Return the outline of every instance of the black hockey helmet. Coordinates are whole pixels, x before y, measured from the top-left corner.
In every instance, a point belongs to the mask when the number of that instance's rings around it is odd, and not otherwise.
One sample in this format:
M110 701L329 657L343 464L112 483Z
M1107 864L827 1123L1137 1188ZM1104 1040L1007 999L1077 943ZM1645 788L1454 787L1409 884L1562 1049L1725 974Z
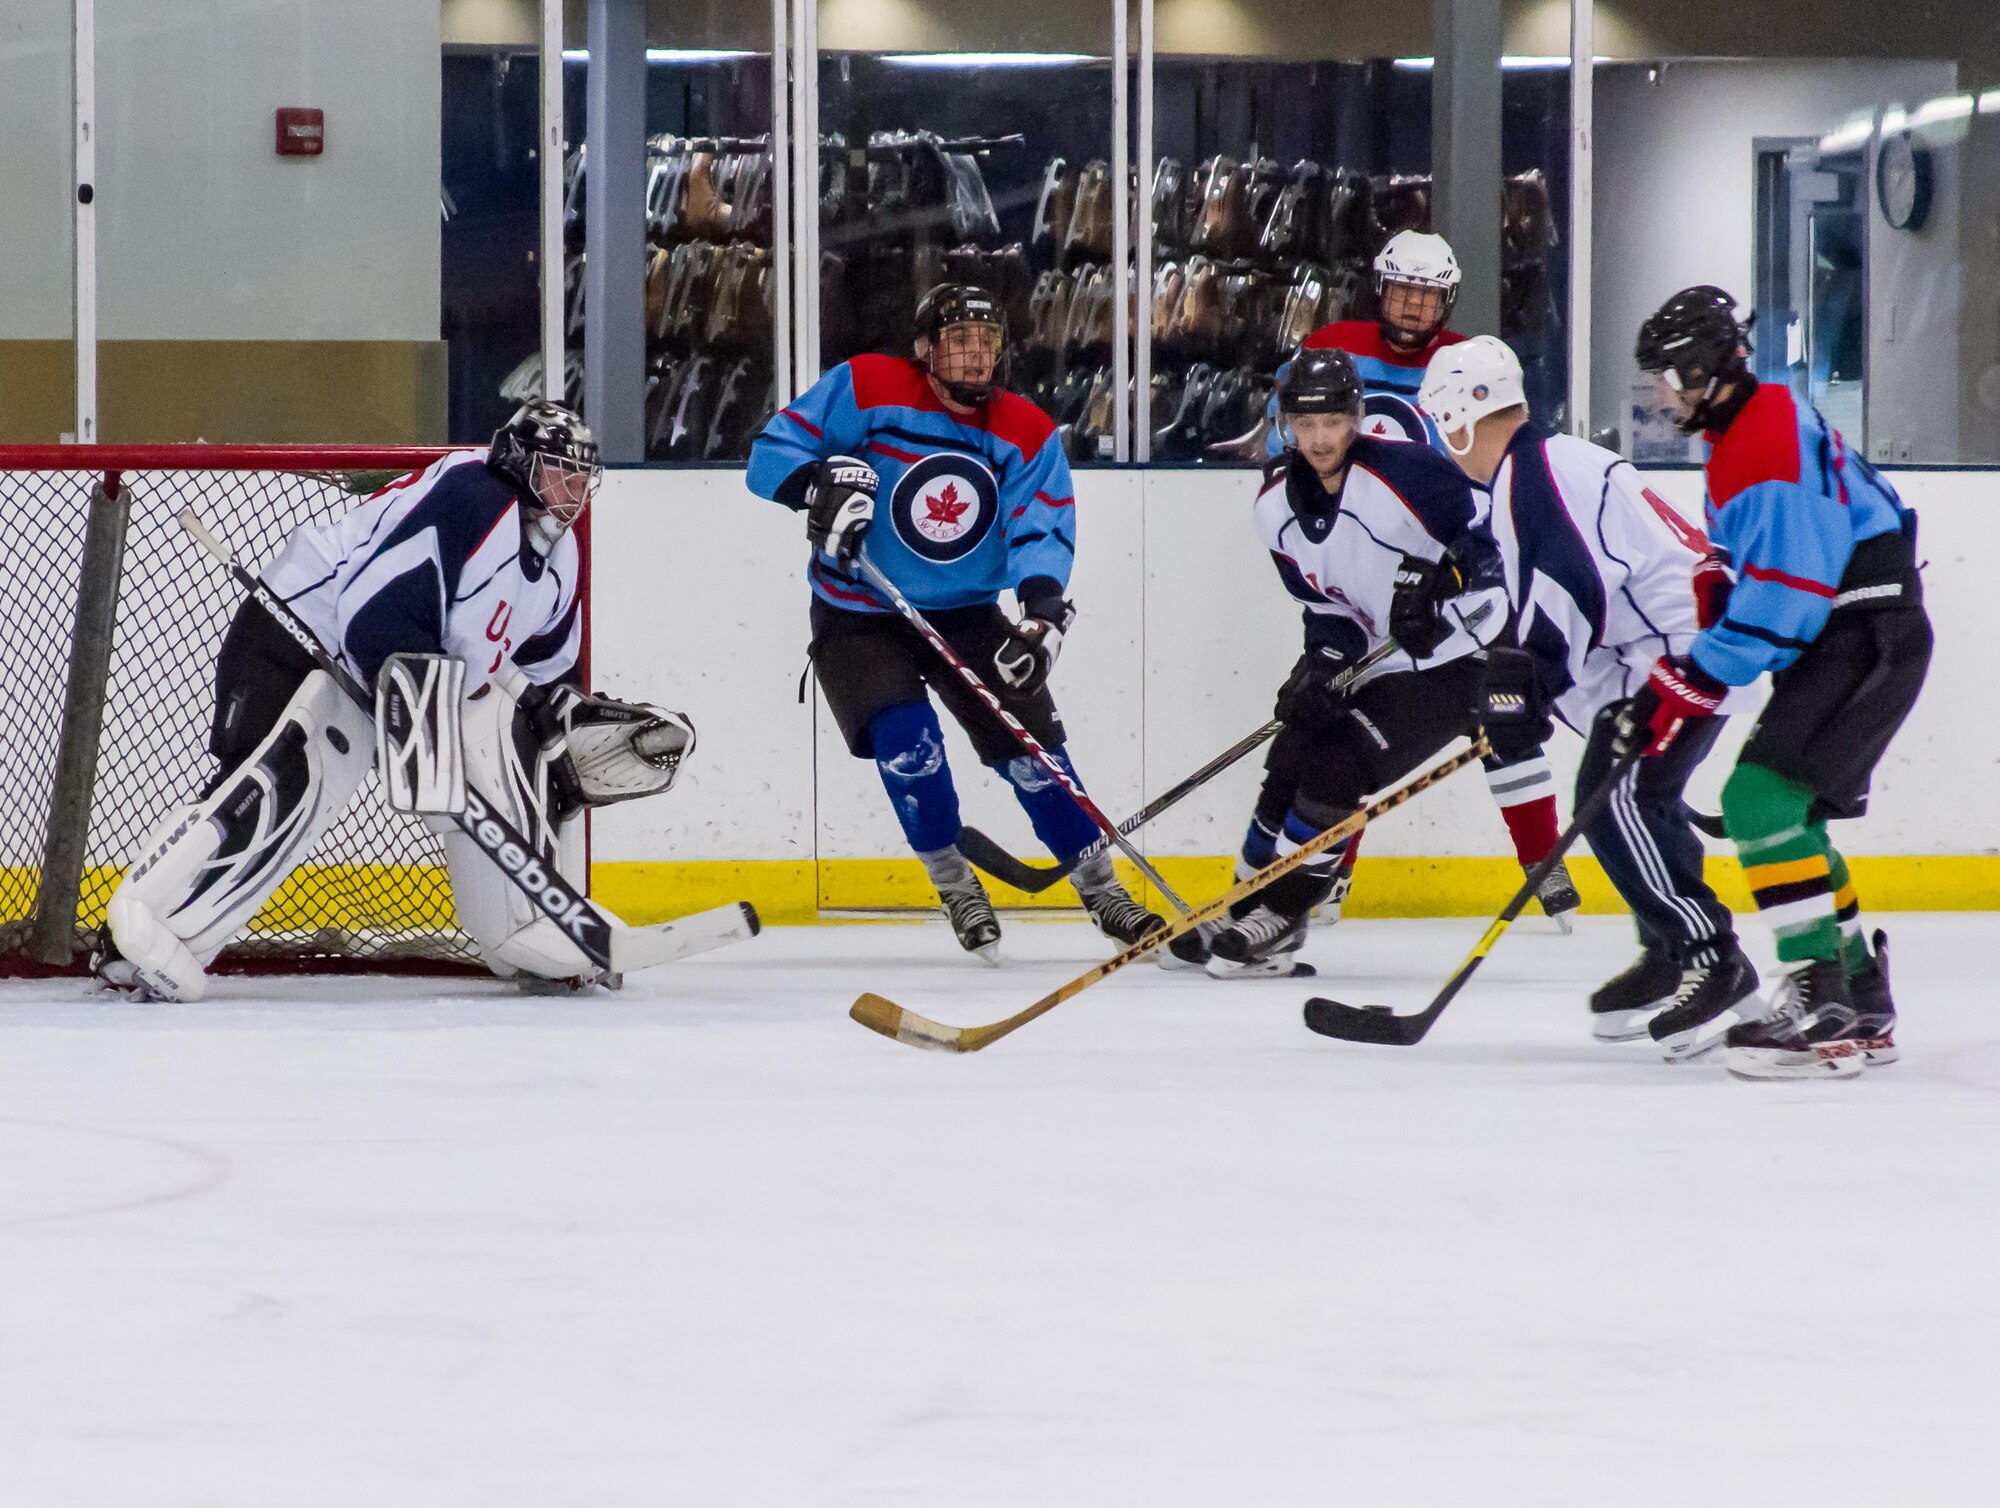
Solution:
M1363 410L1364 385L1350 354L1338 348L1302 348L1293 358L1277 389L1280 414L1344 413L1359 421Z
M1634 356L1640 370L1661 375L1678 393L1699 395L1692 410L1676 420L1683 432L1697 433L1726 419L1715 402L1720 387L1734 382L1739 404L1750 384L1747 363L1749 322L1736 318L1734 297L1714 285L1697 285L1677 292L1640 326Z
M524 404L494 434L486 464L518 487L544 546L550 546L580 516L591 501L603 471L593 433L574 409L549 400L536 398Z
M1003 351L1007 334L1004 308L994 293L973 284L945 283L934 286L920 301L914 318L915 336L930 343L923 360L927 369L956 403L975 407L992 399L1000 378L998 356L982 382L960 363L939 361L939 347L945 330L969 323L993 327Z

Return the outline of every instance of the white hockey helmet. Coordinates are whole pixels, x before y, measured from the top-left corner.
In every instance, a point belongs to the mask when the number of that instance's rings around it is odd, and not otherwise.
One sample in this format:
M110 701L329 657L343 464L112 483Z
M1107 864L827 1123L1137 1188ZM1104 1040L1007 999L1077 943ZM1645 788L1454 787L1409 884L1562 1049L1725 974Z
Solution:
M1451 245L1440 235L1405 229L1391 237L1373 262L1378 292L1385 282L1394 281L1441 288L1446 291L1448 305L1460 284L1461 272Z
M1441 349L1429 362L1418 396L1419 407L1433 420L1454 454L1465 455L1472 449L1474 427L1483 417L1526 403L1522 367L1514 351L1498 337L1483 334ZM1453 443L1453 436L1464 430L1468 443L1462 448Z

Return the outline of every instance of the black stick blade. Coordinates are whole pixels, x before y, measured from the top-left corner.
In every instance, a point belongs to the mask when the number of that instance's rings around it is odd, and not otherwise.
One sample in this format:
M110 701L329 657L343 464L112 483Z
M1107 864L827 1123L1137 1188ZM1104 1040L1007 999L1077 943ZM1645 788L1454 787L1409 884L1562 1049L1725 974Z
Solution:
M1414 1045L1424 1037L1437 1013L1431 1009L1412 1016L1398 1016L1385 1007L1369 1006L1358 1007L1316 996L1306 1002L1303 1013L1305 1026L1317 1034L1346 1041L1382 1045Z
M1072 866L1055 865L1037 866L1023 863L974 826L962 826L958 839L958 847L968 861L994 878L1016 889L1031 893L1040 893L1064 879Z

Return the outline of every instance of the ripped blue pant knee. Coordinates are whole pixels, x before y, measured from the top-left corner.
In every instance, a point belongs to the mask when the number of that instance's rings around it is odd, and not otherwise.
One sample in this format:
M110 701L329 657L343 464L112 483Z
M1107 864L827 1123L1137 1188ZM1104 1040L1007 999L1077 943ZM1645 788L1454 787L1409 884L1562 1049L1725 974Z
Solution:
M961 824L959 804L947 759L941 726L929 700L896 704L875 715L867 727L879 776L909 843L920 855L955 845Z
M1024 753L992 768L1012 787L1038 838L1059 861L1067 862L1102 836L1094 822L1085 814L1074 798L1036 758ZM1067 753L1059 748L1050 751L1074 781L1078 778Z

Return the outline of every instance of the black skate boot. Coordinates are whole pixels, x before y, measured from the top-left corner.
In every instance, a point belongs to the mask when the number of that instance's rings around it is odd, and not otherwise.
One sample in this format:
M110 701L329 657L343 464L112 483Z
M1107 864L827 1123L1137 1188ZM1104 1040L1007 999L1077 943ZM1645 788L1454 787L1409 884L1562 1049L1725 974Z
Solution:
M955 933L960 946L990 965L997 965L1001 928L988 896L971 866L955 846L920 855L940 898L941 906Z
M1555 920L1564 934L1569 935L1573 930L1573 915L1580 910L1581 899L1564 862L1558 861L1551 871L1546 875L1536 892L1538 902L1545 915Z
M1162 917L1137 903L1117 880L1108 854L1101 853L1082 863L1072 873L1072 882L1089 917L1103 935L1125 947L1166 925Z
M1872 956L1862 970L1848 979L1848 988L1857 1016L1857 1037L1867 1066L1874 1067L1899 1061L1899 1051L1894 1040L1896 1009L1891 993L1886 933L1878 928L1872 935Z
M1682 971L1663 950L1647 947L1635 963L1600 987L1591 997L1589 1006L1593 1035L1600 1042L1622 1042L1646 1036L1648 1022L1673 999L1682 981Z
M1732 1027L1763 1012L1756 995L1759 980L1754 967L1733 937L1717 943L1713 952L1684 967L1680 988L1648 1024L1646 1029L1669 1061L1682 1061L1696 1057L1717 1046Z
M1313 909L1310 916L1314 922L1326 926L1336 924L1341 918L1344 902L1352 886L1354 873L1353 861L1344 862L1334 873L1332 888L1326 899Z
M1194 929L1175 937L1163 948L1156 951L1153 956L1159 967L1172 971L1187 971L1204 972L1210 956L1209 943L1226 923L1212 922L1201 923Z
M1236 916L1209 939L1208 975L1218 979L1281 977L1306 977L1315 973L1311 966L1292 957L1304 944L1309 926L1309 915L1288 916L1257 900L1246 913Z
M1725 1064L1732 1074L1749 1079L1850 1078L1862 1073L1865 1060L1845 971L1839 960L1815 959L1797 966L1778 987L1770 1015L1731 1028L1726 1037Z

